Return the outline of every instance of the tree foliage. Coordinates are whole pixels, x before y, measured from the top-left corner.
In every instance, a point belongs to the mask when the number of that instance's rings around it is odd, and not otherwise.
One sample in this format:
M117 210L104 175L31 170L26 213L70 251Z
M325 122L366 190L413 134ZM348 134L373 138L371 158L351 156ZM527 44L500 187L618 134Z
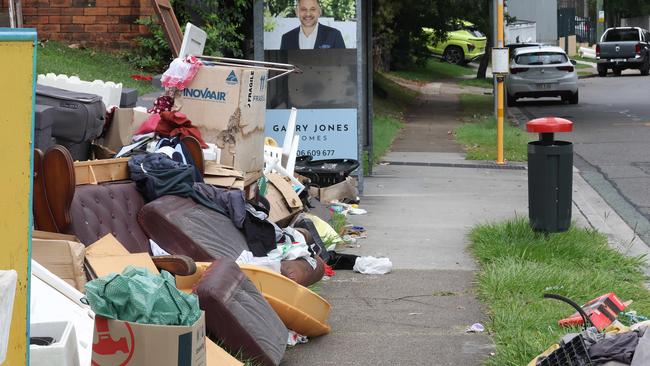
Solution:
M319 1L322 11L322 16L328 17L332 17L336 20L343 21L351 20L356 18L356 0L321 0ZM297 0L267 0L265 2L268 12L272 16L291 17L295 17L295 9L297 4Z
M244 57L246 49L245 39L252 39L251 25L252 21L252 1L244 0L170 0L179 23L184 28L185 23L190 22L201 27L207 34L207 40L203 54L218 56ZM146 26L151 34L137 38L136 41L139 47L127 55L128 60L136 66L149 71L162 71L172 59L171 49L168 44L161 26L151 17L137 19L136 23Z
M378 59L375 63L375 67L380 70L405 68L425 62L431 56L426 47L428 43L444 40L447 36L447 32L453 30L460 19L475 22L481 30L489 29L489 7L485 6L490 0L409 0L403 1L373 0L373 17L374 55ZM433 34L429 36L424 33L422 28L430 28L434 30Z

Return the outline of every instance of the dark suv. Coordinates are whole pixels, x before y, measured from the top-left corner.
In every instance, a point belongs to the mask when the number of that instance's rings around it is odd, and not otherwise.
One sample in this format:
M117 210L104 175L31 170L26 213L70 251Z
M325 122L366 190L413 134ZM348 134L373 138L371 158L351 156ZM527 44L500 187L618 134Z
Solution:
M596 48L596 54L598 61L597 67L599 76L603 77L607 75L608 69L612 69L615 75L619 76L624 69L636 69L640 70L642 76L650 74L650 32L644 29L636 27L620 27L618 28L611 28L606 30Z

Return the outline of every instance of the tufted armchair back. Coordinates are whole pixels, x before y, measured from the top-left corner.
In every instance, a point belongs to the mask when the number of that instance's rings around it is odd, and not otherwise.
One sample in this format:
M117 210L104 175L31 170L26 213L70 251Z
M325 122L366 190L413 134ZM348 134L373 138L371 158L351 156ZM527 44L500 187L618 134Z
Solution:
M106 235L110 233L132 253L149 252L150 245L147 237L141 228L137 220L137 216L144 203L133 182L117 182L94 185L81 185L76 187L70 209L71 222L68 232L76 236L84 245L89 245Z

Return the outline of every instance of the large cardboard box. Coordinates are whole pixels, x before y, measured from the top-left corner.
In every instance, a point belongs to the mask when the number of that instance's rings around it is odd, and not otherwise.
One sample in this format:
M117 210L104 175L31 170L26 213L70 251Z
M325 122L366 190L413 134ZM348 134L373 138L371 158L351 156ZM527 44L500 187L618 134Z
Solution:
M202 311L201 317L191 326L173 326L142 324L103 318L98 315L95 319L95 329L93 339L92 365L97 366L206 366L206 348L205 315Z
M260 171L263 167L263 151L268 71L264 69L223 66L203 66L193 80L177 99L182 111L201 132L203 138L206 142L215 143L221 150L221 164L231 166L244 173Z
M84 269L85 246L81 243L75 241L61 240L41 239L34 237L32 240L32 258L54 274L77 289L81 292L85 292L84 286L86 282L86 277Z
M120 150L122 147L131 143L133 134L140 126L144 122L151 116L145 110L130 108L122 108L116 110L114 114L113 119L104 139L102 145L111 150L116 152Z

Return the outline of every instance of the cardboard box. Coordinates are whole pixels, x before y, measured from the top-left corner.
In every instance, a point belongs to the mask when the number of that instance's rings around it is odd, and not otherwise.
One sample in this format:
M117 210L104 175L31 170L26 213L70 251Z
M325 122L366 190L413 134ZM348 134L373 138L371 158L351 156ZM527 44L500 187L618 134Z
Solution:
M334 201L342 201L346 199L353 200L357 200L359 193L357 187L356 179L349 177L345 181L326 187L318 189L318 194L319 200L323 203L328 203Z
M244 366L244 364L233 357L228 353L216 344L210 340L211 339L206 338L206 366Z
M74 287L81 292L85 292L84 287L86 280L86 275L84 270L85 246L81 243L75 241L63 240L55 240L32 238L32 258L38 262L51 272Z
M105 276L111 273L120 273L129 265L145 268L153 273L160 273L148 253L129 253L122 245L111 233L91 245L86 250L86 259L89 265L92 277L100 277Z
M140 126L145 121L149 118L150 114L138 109L130 108L122 108L116 110L111 124L101 145L113 151L119 151L124 146L130 144L134 133Z
M268 186L265 198L269 201L270 207L269 219L273 222L280 224L278 225L288 224L294 216L303 210L303 204L298 195L293 189L291 183L279 174L272 173L267 175L268 181Z
M243 190L244 188L245 179L243 173L228 167L208 161L206 161L204 171L204 183L226 188L230 188Z
M207 142L216 144L221 150L221 164L231 166L244 173L261 171L263 167L263 154L268 71L263 69L247 68L228 66L203 66L192 81L177 100L183 112L201 132L203 139Z
M113 366L117 365L130 366L206 366L206 348L205 315L203 311L201 317L191 326L174 326L143 324L114 320L96 316L93 342L92 365L97 366Z

